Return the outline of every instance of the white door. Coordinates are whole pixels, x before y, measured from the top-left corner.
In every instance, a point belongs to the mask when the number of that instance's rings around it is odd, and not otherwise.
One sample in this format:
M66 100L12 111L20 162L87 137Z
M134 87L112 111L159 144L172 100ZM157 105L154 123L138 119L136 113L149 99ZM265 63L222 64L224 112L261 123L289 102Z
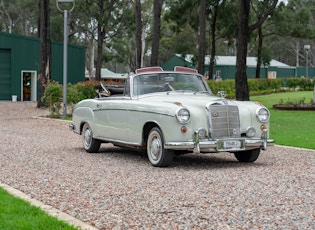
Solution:
M21 72L21 100L24 101L37 101L37 72L35 71L24 70L22 71Z

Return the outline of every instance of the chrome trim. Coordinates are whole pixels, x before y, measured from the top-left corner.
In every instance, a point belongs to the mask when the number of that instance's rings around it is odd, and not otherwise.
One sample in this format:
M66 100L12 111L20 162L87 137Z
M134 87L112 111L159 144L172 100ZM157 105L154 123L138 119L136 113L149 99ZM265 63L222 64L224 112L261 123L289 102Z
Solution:
M256 110L256 116L258 121L263 123L267 123L270 119L270 112L266 107L262 106L260 108L259 106ZM268 118L266 120L262 120L260 117L260 112L261 110L265 110L268 114Z
M200 147L199 136L198 131L197 129L194 133L194 145L193 152L196 153L200 153Z
M212 139L227 138L241 138L240 127L240 122L239 111L237 106L229 103L229 101L225 100L217 100L216 103L208 104L207 111L208 111L209 129L209 135Z
M175 115L177 119L180 124L187 124L189 123L191 119L191 115L189 110L188 109L184 107L181 107L177 109ZM179 112L182 110L186 110L188 112L189 116L188 120L187 121L183 121L179 115Z
M168 142L164 144L164 148L166 149L175 150L189 150L195 152L193 153L210 152L218 152L217 147L218 140L200 141L196 134L193 136L197 139L195 141L179 142ZM274 140L270 139L245 139L245 151L248 150L259 148L263 150L267 150L267 146L271 146L274 142ZM228 139L219 139L222 140L230 140ZM240 150L238 151L244 151L244 149ZM235 140L235 138L232 139Z
M100 137L101 136L98 136L94 137L94 138L102 141L108 143L112 143L117 145L121 145L131 147L133 146L136 147L142 146L141 143L135 142L131 142L120 140L108 138Z

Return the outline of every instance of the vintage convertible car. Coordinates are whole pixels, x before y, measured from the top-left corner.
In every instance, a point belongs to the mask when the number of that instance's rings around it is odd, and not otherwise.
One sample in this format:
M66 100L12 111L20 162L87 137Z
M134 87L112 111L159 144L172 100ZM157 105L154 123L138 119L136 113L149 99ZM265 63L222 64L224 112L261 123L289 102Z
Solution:
M268 138L270 113L268 109L261 104L247 101L234 101L228 100L223 97L214 96L204 78L194 70L183 67L176 67L174 71L164 71L159 67L149 67L136 70L135 74L129 76L126 80L124 87L108 87L102 84L96 98L83 100L75 105L70 129L83 136L83 147L88 152L98 152L100 147L101 143L111 143L117 146L129 147L146 150L149 160L153 166L168 166L173 159L174 154L193 153L205 153L228 152L233 153L239 162L254 162L258 157L261 150L266 150L267 145L271 145L274 141Z

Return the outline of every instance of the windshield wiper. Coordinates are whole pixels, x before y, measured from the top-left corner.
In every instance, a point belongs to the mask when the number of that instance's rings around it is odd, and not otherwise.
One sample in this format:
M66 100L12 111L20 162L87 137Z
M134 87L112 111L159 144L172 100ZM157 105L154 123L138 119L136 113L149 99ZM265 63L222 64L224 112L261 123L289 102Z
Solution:
M195 94L211 94L207 91L197 91L199 92L195 92Z

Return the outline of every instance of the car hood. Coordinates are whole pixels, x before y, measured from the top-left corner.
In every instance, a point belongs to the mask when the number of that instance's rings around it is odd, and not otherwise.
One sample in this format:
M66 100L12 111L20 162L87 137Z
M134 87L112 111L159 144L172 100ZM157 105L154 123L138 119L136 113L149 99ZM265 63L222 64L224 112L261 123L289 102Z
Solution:
M229 100L221 97L213 96L208 94L188 93L185 92L181 93L173 92L168 93L148 94L138 98L139 102L143 103L147 103L151 104L150 109L154 109L155 106L159 111L163 110L166 113L174 114L174 109L178 109L180 107L185 107L189 109L205 109L207 105L212 104L223 104L234 105L238 106L241 113L255 112L257 107L262 106L258 103L247 101L239 101Z

